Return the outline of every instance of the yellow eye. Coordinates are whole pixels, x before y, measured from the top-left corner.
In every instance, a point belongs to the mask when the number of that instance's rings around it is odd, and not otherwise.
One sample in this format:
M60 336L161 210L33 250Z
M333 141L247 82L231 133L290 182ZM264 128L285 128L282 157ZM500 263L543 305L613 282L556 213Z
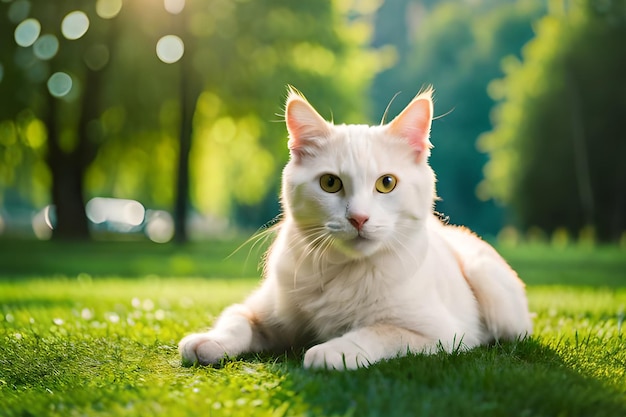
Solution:
M344 187L339 177L332 174L325 174L320 177L320 187L325 191L329 193L335 193L339 191Z
M381 193L388 193L394 190L397 184L397 180L396 177L390 174L387 174L380 177L376 182L375 186L377 191Z

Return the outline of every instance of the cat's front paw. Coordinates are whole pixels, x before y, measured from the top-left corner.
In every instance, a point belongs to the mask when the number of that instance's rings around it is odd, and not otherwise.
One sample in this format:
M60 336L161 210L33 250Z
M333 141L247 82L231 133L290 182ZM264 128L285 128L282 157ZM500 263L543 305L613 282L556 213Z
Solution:
M314 346L305 353L303 364L305 368L345 370L351 370L359 368L368 367L372 362L365 351L349 340L341 338L336 338L325 343Z
M225 348L218 342L205 333L200 333L187 336L180 341L179 346L179 351L182 358L182 362L184 366L191 366L196 364L205 365L210 365L217 364L228 355Z

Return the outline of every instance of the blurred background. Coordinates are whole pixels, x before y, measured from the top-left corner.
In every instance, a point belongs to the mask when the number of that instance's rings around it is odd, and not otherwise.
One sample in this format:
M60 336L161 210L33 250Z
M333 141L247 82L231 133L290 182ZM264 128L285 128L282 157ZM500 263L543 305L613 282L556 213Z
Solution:
M159 242L199 240L252 231L271 221L279 212L278 195L281 169L287 160L286 133L281 114L288 84L300 89L325 118L348 123L379 124L388 105L387 121L397 114L423 86L432 84L436 89L432 163L438 178L439 210L454 224L465 224L487 238L626 243L626 0L151 0L0 0L0 239L139 240Z

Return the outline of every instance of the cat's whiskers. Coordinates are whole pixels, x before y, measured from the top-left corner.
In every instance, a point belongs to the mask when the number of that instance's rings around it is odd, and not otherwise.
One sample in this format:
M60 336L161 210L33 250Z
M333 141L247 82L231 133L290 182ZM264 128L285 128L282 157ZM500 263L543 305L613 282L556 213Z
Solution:
M301 234L298 235L298 240L294 243L296 246L305 245L298 259L294 268L293 284L293 288L297 289L297 276L301 266L312 254L315 261L315 256L319 251L320 247L324 247L329 237L324 228L325 227L315 226L303 229Z
M328 265L326 259L328 252L334 243L335 239L332 235L326 235L326 237L320 246L317 252L318 262L318 269L321 270L322 275L326 275L326 269ZM324 280L320 280L320 289L323 293L324 289Z
M273 238L280 228L281 224L280 219L280 215L278 217L269 222L247 239L227 256L226 259L229 259L237 253L247 245L251 244L250 248L247 253L245 262L248 262L253 251L258 247L264 246L268 240ZM259 270L264 268L267 252L261 257L257 267Z

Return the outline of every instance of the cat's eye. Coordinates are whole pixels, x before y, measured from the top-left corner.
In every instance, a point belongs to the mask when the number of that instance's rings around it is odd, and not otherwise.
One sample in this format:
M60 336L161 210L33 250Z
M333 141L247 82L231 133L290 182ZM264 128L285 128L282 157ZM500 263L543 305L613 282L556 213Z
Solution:
M394 190L397 184L397 180L396 177L390 174L386 174L378 178L375 184L376 190L381 193L388 193Z
M335 193L339 191L343 188L343 185L340 178L332 174L325 174L320 177L320 187L325 191L329 193Z

